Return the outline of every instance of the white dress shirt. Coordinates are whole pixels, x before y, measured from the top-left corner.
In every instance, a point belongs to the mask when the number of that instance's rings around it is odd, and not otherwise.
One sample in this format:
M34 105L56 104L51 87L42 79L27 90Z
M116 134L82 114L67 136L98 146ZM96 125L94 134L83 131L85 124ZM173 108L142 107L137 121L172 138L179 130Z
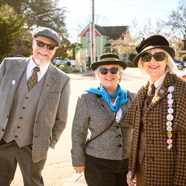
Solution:
M166 71L155 83L154 81L155 91L155 95L157 93L161 86L166 76L166 73L169 71ZM150 90L151 83L152 85L153 83L150 79L150 86L149 84L147 95L149 94Z
M35 64L32 58L31 58L27 66L27 82L29 78L32 74L33 70L37 65ZM40 69L41 70L37 73L38 79L38 83L40 81L45 74L49 66L49 63L47 63L47 64L42 66L38 66Z
M121 107L116 114L116 118L115 118L117 122L119 122L121 118L122 114L122 112ZM116 102L118 98L118 96L117 96L114 102L114 103L111 104L114 106L116 106ZM115 114L115 113L114 112L114 114Z

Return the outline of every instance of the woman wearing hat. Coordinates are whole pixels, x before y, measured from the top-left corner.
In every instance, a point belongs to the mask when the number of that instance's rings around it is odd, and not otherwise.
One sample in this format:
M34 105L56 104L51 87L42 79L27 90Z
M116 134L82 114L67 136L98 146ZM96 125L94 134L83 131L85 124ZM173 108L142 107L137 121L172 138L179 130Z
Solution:
M131 145L131 150L129 162L129 172L127 175L127 182L129 186L134 186L135 182L137 186L186 186L186 114L186 108L185 104L186 96L186 81L182 79L175 74L177 68L173 60L175 53L173 48L169 47L169 42L161 35L155 34L149 36L141 42L141 43L136 49L138 54L134 60L134 64L140 69L143 74L148 74L149 78L145 84L141 88L138 92L125 118L125 122L130 123L134 128L133 139Z
M85 176L88 186L127 186L126 177L128 170L128 161L132 136L132 126L127 123L124 123L124 118L128 109L134 98L135 94L125 89L121 89L119 83L121 80L123 71L126 67L126 63L119 60L119 57L115 54L104 54L99 57L99 61L92 64L91 69L95 71L96 76L100 83L99 88L94 88L92 87L82 93L78 99L72 129L72 163L77 173L85 172Z

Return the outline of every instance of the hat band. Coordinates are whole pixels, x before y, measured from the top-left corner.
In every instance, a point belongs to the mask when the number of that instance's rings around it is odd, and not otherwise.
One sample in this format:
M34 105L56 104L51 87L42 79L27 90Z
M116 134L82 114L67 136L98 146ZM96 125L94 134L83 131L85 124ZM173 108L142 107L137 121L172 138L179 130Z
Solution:
M108 61L119 61L119 59L115 58L105 58L100 60L97 62Z

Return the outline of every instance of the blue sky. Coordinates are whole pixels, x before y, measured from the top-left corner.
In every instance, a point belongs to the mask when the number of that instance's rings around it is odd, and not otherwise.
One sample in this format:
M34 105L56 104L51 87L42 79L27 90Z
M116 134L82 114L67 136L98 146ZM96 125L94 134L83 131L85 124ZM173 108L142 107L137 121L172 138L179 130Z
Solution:
M154 23L158 19L166 20L171 11L176 9L179 3L179 0L95 0L95 14L99 14L106 17L109 21L110 25L107 26L112 26L131 25L133 19L136 18L139 23L145 22L145 19L150 18ZM77 36L73 31L76 26L76 21L79 19L84 20L82 19L86 17L90 17L91 13L91 4L92 0L71 0L65 1L63 0L59 0L59 7L66 7L67 11L68 11L66 21L68 31L70 35L69 40L73 42L77 41Z

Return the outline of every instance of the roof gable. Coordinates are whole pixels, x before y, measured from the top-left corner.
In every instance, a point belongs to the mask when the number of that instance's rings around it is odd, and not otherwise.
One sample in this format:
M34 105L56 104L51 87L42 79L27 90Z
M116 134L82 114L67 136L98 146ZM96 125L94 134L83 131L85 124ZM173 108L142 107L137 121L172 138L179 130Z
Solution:
M96 37L105 36L109 38L110 39L116 40L120 38L124 32L125 33L129 28L129 26L100 26L95 24L95 33L96 31L95 35ZM90 27L89 29L90 24L88 24L85 28L79 35L79 36L84 37L86 37L86 33L90 31Z

